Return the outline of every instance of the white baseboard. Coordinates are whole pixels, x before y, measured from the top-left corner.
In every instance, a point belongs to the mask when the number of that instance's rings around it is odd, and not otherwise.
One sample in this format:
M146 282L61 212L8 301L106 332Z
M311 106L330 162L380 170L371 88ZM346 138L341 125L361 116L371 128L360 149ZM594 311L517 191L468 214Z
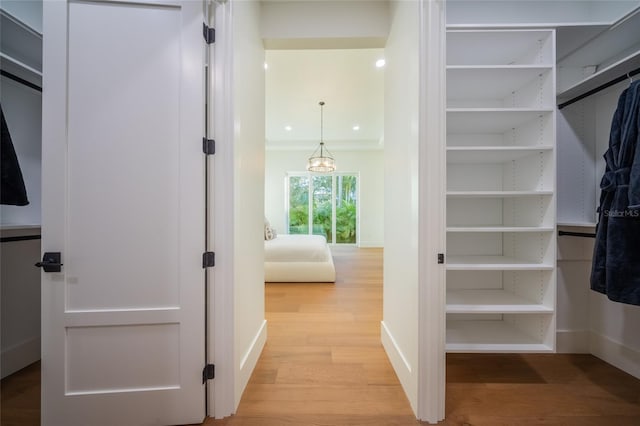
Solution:
M558 330L556 333L556 353L589 353L589 340L590 332L587 330Z
M252 341L240 362L239 371L239 376L236 383L237 383L235 407L237 409L242 394L246 386L255 367L266 342L267 336L267 321L264 319Z
M610 364L611 364L633 376L640 379L640 351L630 348L592 331L590 334L590 353Z
M386 353L405 392L415 413L416 411L417 383L416 384L417 375L412 371L412 367L403 353L384 321L381 321L381 340Z
M4 378L13 373L41 359L41 342L39 337L33 337L2 351L1 356L1 377Z

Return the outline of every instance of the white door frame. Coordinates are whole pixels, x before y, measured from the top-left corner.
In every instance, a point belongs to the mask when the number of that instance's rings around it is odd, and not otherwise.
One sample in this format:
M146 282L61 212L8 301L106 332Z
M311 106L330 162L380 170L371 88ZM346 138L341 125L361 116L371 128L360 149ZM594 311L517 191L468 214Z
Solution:
M419 178L420 184L419 219L419 308L419 324L418 399L417 418L434 424L445 418L445 367L446 301L446 275L445 264L435 263L439 253L446 254L446 98L445 61L446 45L445 0L420 0L419 110Z
M445 411L445 267L434 262L438 253L445 253L446 166L445 79L445 0L418 0L420 4L420 134L419 171L421 184L419 233L421 242L419 254L420 261L419 280L419 354L418 418L434 424L443 419ZM224 248L224 255L219 254L214 272L215 287L209 296L214 314L210 326L209 347L216 366L216 378L213 382L214 391L209 399L209 413L219 419L235 413L234 399L235 373L234 359L233 220L233 147L229 144L220 143L210 184L214 192L213 207L210 211L214 246ZM213 136L220 141L232 141L234 120L233 111L233 0L217 2L215 16L217 40L214 46L215 58L213 70L213 106L209 113L214 127Z
M211 57L212 67L209 72L212 102L208 112L212 138L218 141L214 158L211 162L209 188L213 191L212 206L209 210L209 239L212 243L214 252L218 251L216 258L216 265L213 269L213 280L215 284L209 293L209 304L213 311L208 324L208 340L210 361L216 365L216 376L211 385L213 391L208 394L208 415L217 418L227 417L235 413L234 392L236 380L236 369L234 363L235 334L234 305L234 217L233 213L234 199L234 163L233 140L234 111L233 98L233 36L232 17L233 1L216 1L212 4L214 25L216 32L216 42L211 45Z

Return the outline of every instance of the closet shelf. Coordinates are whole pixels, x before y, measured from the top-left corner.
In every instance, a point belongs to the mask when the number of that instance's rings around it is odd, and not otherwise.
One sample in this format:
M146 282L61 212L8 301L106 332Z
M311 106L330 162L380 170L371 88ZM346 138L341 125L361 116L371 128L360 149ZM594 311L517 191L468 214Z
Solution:
M558 222L557 225L559 227L578 227L595 228L597 223L593 222Z
M560 104L566 101L577 97L608 82L640 67L640 49L611 64L603 68L583 79L571 85L557 94L557 103Z
M479 147L463 146L447 147L447 163L501 163L518 159L528 156L551 151L553 150L553 146L549 145L541 145L537 146L483 146Z
M589 39L578 48L564 57L558 60L559 69L579 69L585 66L596 66L604 71L615 63L623 62L625 57L639 51L640 31L640 8L636 4L635 8L602 31ZM575 74L576 80L581 80L580 74Z
M544 101L538 100L539 87L544 80L548 81L548 75L554 67L548 66L504 65L506 66L447 66L447 94L448 104L475 101L475 103L483 102L494 102L496 106L506 106L511 104L514 92L518 92L528 86L533 88L526 97L521 95L516 97L520 103L526 98L530 98L532 105L543 106L546 100L548 108L553 101L550 97Z
M448 113L473 113L477 114L484 113L497 113L501 115L510 113L514 113L522 115L526 113L533 114L542 114L550 112L553 112L553 108L540 108L518 107L448 107L447 110Z
M551 108L534 109L530 108L447 108L447 133L471 133L475 134L498 133L504 133L514 128L520 127L524 124L552 115L553 109Z
M507 313L520 314L543 313L553 313L553 308L532 301L523 297L507 291L498 289L467 289L461 290L447 290L446 309L447 313L465 314L478 313Z
M555 266L550 263L542 263L536 262L504 256L468 255L451 255L447 256L446 269L449 270L535 270L552 270Z
M471 321L453 320L447 320L446 335L446 352L553 352L552 347L534 339L525 333L505 322L500 320Z
M506 198L519 197L542 196L548 196L553 194L553 191L534 191L526 190L524 191L447 191L447 197L450 198Z
M640 7L636 6L634 9L595 36L590 38L581 46L558 61L558 99L560 103L579 96L640 66ZM583 74L584 67L596 67L597 71L585 78Z
M446 228L447 232L468 233L478 233L482 232L491 233L517 233L540 232L553 232L555 227L539 226L452 226Z
M545 64L554 62L549 47L550 32L543 30L522 30L518 31L499 29L484 30L480 29L466 29L464 25L453 30L453 26L448 26L447 37L447 60L449 65L494 65L533 64L538 63Z
M473 70L497 70L495 71L504 70L539 70L540 72L544 72L553 68L553 64L526 64L522 65L509 64L505 65L447 65L446 67L447 71L454 70L466 70L473 71L474 73L473 77L475 78L475 72L477 72Z

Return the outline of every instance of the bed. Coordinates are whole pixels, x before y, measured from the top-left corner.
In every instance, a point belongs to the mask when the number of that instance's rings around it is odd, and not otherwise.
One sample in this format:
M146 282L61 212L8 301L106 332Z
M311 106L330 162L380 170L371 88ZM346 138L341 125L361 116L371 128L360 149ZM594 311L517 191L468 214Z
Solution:
M316 235L279 235L272 239L265 240L265 282L335 282L335 269L330 249L324 236Z

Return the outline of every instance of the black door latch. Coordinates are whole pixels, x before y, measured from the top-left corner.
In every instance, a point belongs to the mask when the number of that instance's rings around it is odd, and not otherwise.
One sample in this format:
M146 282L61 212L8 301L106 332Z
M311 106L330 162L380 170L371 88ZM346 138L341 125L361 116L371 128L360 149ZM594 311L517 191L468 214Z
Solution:
M61 252L45 252L42 261L35 264L36 267L42 267L45 272L61 272L61 266L64 266L61 262Z

